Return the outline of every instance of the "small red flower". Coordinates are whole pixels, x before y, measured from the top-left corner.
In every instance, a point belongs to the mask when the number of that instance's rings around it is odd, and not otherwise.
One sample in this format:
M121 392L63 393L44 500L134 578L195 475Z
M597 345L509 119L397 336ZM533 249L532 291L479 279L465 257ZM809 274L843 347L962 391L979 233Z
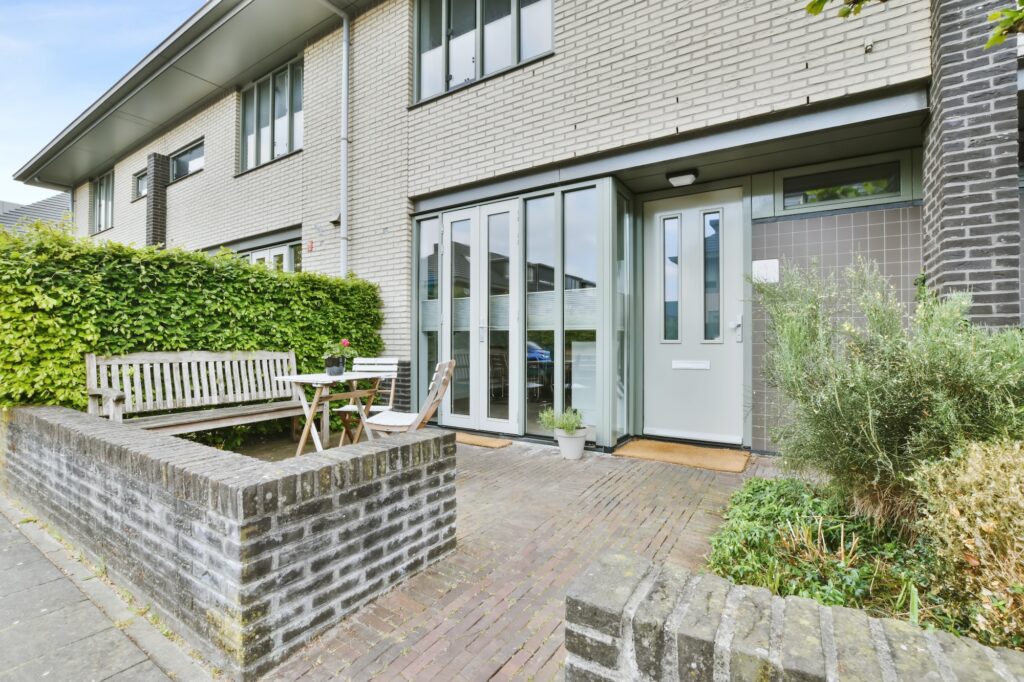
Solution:
M347 338L343 338L341 341L341 345L344 347L348 347L350 346L350 342Z

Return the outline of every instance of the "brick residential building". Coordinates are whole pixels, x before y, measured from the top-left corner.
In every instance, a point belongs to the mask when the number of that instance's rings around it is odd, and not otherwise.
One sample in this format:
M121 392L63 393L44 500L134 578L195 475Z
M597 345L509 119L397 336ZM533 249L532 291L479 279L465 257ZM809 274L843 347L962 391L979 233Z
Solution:
M1021 294L1017 49L1014 41L985 51L986 15L998 2L891 0L847 21L806 15L801 1L769 3L752 12L750 2L697 0L213 0L205 5L18 172L18 180L71 192L78 231L93 238L212 251L227 247L274 268L358 275L381 285L387 351L407 363L405 402L416 402L435 358L455 357L459 370L439 420L448 426L502 433L543 435L535 417L544 406L581 408L599 447L639 434L768 449L773 408L761 374L764 315L752 305L748 276L773 278L783 262L810 263L831 272L864 257L877 261L910 309L918 273L941 292L967 288L975 294L974 319L988 325L1019 325Z

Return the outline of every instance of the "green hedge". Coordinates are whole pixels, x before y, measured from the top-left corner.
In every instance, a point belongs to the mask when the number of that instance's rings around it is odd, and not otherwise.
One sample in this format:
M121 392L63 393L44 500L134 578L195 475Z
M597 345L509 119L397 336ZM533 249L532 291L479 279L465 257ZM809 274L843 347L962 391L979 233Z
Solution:
M0 405L27 404L57 404L81 409L86 407L84 353L115 355L140 351L212 350L295 350L300 371L315 371L323 367L322 355L329 345L346 336L361 355L376 356L384 349L379 333L383 317L377 285L351 277L340 279L312 273L280 273L249 264L226 252L215 256L178 250L141 249L71 237L59 226L36 224L21 236L0 229Z

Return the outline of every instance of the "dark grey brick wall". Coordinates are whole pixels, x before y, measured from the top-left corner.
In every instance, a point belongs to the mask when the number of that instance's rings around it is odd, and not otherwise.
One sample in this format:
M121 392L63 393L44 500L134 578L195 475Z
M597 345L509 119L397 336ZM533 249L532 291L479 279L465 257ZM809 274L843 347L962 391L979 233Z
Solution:
M799 680L805 682L833 680L881 680L915 682L922 680L1024 680L1024 652L987 648L970 639L921 629L903 621L871 618L863 611L821 605L807 598L774 596L766 589L735 585L714 575L694 574L674 566L657 566L640 556L608 555L587 569L570 588L566 600L566 681L676 680L707 681Z
M414 403L411 394L411 362L403 360L399 362L398 369L398 375L395 398L396 409L400 411L411 411Z
M896 290L909 315L912 308L915 294L914 280L922 271L922 209L917 204L892 208L879 207L797 218L755 222L752 226L752 256L753 260L774 259L804 267L816 266L824 277L840 273L859 259L874 261ZM752 446L754 450L772 452L779 450L770 439L770 432L778 422L781 411L777 395L767 386L763 374L764 366L766 318L763 308L755 303L753 307L752 352L752 394L748 397L752 416Z
M167 188L170 178L170 170L169 157L151 152L147 159L146 230L146 246L163 245L167 244Z
M115 580L126 582L198 648L237 678L250 679L266 672L295 649L369 599L455 548L455 435L430 429L271 464L62 408L21 408L6 411L0 429L0 484L109 570Z
M1020 324L1020 231L1018 176L1017 68L1016 39L987 50L983 48L991 29L987 15L1005 4L1000 0L931 0L931 62L930 113L924 151L924 257L929 284L941 294L962 290L972 291L975 303L970 315L976 322L995 326Z

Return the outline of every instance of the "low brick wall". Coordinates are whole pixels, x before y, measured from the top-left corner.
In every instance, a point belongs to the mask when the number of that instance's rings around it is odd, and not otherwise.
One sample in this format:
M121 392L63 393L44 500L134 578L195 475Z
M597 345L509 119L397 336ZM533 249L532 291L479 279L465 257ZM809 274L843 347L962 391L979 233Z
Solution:
M61 408L21 408L5 411L0 430L0 481L4 488L133 589L197 647L237 678L250 679L269 670L296 648L374 596L455 548L455 445L452 433L431 429L273 463L261 461Z
M870 618L862 611L839 607L824 607L809 599L772 596L767 589L738 586L715 575L693 574L673 566L656 566L638 556L610 555L591 567L570 587L566 603L566 681L643 680L728 681L798 680L802 682L843 680L903 682L970 680L1008 682L1024 680L1024 653L1005 649L994 649L939 631L928 631L899 620Z

